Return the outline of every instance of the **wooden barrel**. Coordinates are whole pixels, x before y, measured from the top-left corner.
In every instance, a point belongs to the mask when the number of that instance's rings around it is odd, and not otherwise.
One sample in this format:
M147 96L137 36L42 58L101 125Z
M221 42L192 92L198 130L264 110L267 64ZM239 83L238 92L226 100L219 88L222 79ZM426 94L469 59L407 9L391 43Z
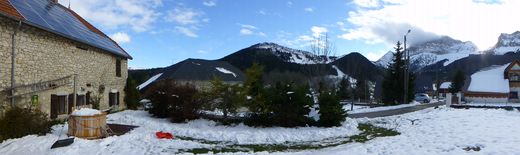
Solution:
M104 137L104 130L106 126L106 113L101 113L101 114L90 116L78 116L70 115L68 121L68 134L69 136L73 136L81 138L92 139L96 139Z

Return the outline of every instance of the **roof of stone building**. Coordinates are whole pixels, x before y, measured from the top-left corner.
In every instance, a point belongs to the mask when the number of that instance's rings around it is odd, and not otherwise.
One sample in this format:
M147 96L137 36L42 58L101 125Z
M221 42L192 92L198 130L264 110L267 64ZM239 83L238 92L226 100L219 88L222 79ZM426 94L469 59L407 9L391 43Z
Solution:
M114 41L109 37L73 11L58 3L53 2L53 0L0 0L0 15L8 17L15 20L19 20L24 23L44 30L94 47L99 48L106 52L125 58L132 59L130 55Z
M181 80L198 81L207 81L212 80L215 76L219 77L222 81L244 81L245 77L243 72L237 68L228 63L224 61L207 60L197 59L187 59L183 61L171 66L167 67L163 73L158 80L167 79Z

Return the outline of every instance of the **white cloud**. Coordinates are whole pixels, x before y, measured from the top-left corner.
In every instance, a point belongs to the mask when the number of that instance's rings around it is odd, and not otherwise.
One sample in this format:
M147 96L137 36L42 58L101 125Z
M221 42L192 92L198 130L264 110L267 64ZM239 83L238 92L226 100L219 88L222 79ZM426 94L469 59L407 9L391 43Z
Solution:
M157 7L162 6L162 0L92 0L84 1L58 0L63 6L68 6L70 1L71 9L87 20L93 22L94 25L99 25L109 29L118 29L123 27L127 27L137 32L142 32L151 29L152 25L160 14Z
M205 50L198 50L197 53L202 54L204 54L209 53Z
M186 7L182 4L179 4L181 5L167 12L167 16L165 18L166 21L175 23L177 25L174 30L189 37L195 38L199 37L198 36L196 32L204 23L208 23L210 20L209 18L205 18L205 13L201 11Z
M312 44L322 46L324 45L323 38L325 34L323 34L328 32L327 28L323 27L316 26L312 26L310 29L310 34L301 34L296 36L291 33L289 33L284 31L280 31L275 35L279 38L275 39L282 44L292 47L300 48L309 48Z
M131 40L130 36L126 33L122 32L119 32L115 33L111 35L110 34L110 38L111 38L115 41L120 44L127 43L129 43Z
M327 33L328 32L327 28L323 27L316 26L312 26L311 28L312 34L312 36L317 38L321 37L323 33Z
M265 37L266 35L265 33L261 32L259 32L257 27L252 25L244 24L239 24L241 28L240 30L240 34L243 35L254 35L261 36Z
M191 8L181 7L177 7L170 11L169 10L166 17L165 17L167 21L175 22L176 23L182 25L197 24L201 22L203 20L199 18L201 18L203 14L203 12L195 10Z
M380 6L376 8L362 8L368 5L354 3L360 7L357 10L349 12L347 20L354 28L348 29L345 34L340 35L340 38L351 40L363 40L369 43L382 43L393 44L398 40L402 40L402 37L408 29L413 29L409 37L409 41L417 43L428 39L432 39L441 35L446 35L464 41L468 40L474 42L482 51L492 46L496 43L498 36L502 33L510 33L520 30L520 20L514 20L520 18L520 16L517 12L520 1L514 0L492 1L481 1L461 0L457 1L447 0L426 1L410 0L386 0L377 2Z
M368 60L372 61L376 61L378 60L386 54L388 52L382 51L378 51L380 52L369 52L366 54L365 55Z
M256 29L258 28L252 25L244 24L240 24L242 28L252 29Z
M267 15L267 14L264 10L260 10L256 13L263 15Z
M252 35L253 33L253 31L249 29L243 28L240 29L240 34L243 35Z
M216 6L216 0L207 0L203 2L203 6L204 5L209 7Z
M293 3L292 1L288 1L287 4L288 7L290 7L294 4Z
M304 11L309 12L313 12L315 10L313 8L309 7L307 8L305 8Z
M378 7L379 5L379 0L355 0L352 2L358 6L367 8Z
M189 28L180 26L176 26L175 29L178 32L185 35L185 36L193 38L197 38L199 36L194 32L193 31L193 30Z

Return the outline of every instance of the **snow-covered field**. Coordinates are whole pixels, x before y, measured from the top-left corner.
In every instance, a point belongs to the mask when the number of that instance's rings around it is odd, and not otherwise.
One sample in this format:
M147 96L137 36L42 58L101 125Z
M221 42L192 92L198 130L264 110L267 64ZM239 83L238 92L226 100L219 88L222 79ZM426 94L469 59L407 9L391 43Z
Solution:
M342 126L330 128L309 127L291 128L274 127L272 128L255 128L242 125L232 126L218 126L215 122L206 120L195 120L188 123L172 123L165 119L152 118L146 111L137 111L128 110L108 115L107 122L114 123L141 126L126 134L121 136L114 136L98 140L85 140L77 138L72 145L64 148L50 149L51 145L57 140L60 134L61 126L55 126L53 133L42 136L38 136L32 135L16 139L7 140L0 144L0 154L91 154L171 154L179 149L202 148L209 148L211 145L190 141L182 140L160 140L155 137L155 132L161 131L170 132L175 136L180 136L213 141L222 141L237 144L281 144L289 142L297 142L318 141L328 138L350 136L358 134L357 123L355 120L346 121ZM61 139L66 138L65 134L67 130L66 125L61 134Z
M401 155L406 154L429 155L445 154L449 155L472 154L498 154L503 155L516 154L520 154L518 147L520 143L520 134L518 133L520 117L520 112L516 111L512 111L488 109L456 109L443 107L438 109L428 109L398 116L394 116L369 119L358 119L357 122L370 122L382 127L391 128L395 128L402 134L397 136L380 138L364 143L357 143L342 145L336 147L313 151L307 151L295 154L358 154ZM480 148L480 151L471 150L467 151L463 148L476 148Z
M151 154L171 154L179 149L200 148L210 148L213 144L203 144L198 142L185 140L164 140L156 139L154 133L158 131L166 131L177 135L210 140L225 141L238 144L281 144L287 142L301 142L319 140L329 137L346 136L358 134L360 131L356 128L358 123L370 123L378 126L397 130L402 134L391 137L380 137L364 143L350 143L329 148L314 150L308 150L296 152L278 152L273 154L378 154L382 155L401 154L419 154L423 155L434 154L519 154L517 147L520 142L520 136L518 132L520 119L520 112L495 109L457 109L442 107L437 109L431 108L402 115L369 119L365 118L357 119L348 119L341 127L329 128L306 127L298 128L254 128L241 125L233 126L218 126L213 122L205 120L197 120L182 124L174 124L165 119L151 118L145 111L125 111L107 116L109 122L141 126L122 136L115 136L98 140L86 140L78 139L70 146L51 150L49 149L53 142L58 139L59 130L44 136L32 135L17 139L7 140L0 144L0 154ZM54 129L62 129L58 125ZM263 155L268 152L258 152ZM474 150L465 151L472 147ZM477 147L480 151L474 151Z

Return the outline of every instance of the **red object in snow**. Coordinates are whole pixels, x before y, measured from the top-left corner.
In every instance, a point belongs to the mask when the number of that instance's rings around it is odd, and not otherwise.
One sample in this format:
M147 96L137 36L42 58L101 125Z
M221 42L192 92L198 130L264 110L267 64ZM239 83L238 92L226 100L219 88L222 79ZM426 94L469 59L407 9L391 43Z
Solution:
M173 139L174 137L171 133L167 132L165 132L159 131L161 132L156 132L156 137L159 139Z

